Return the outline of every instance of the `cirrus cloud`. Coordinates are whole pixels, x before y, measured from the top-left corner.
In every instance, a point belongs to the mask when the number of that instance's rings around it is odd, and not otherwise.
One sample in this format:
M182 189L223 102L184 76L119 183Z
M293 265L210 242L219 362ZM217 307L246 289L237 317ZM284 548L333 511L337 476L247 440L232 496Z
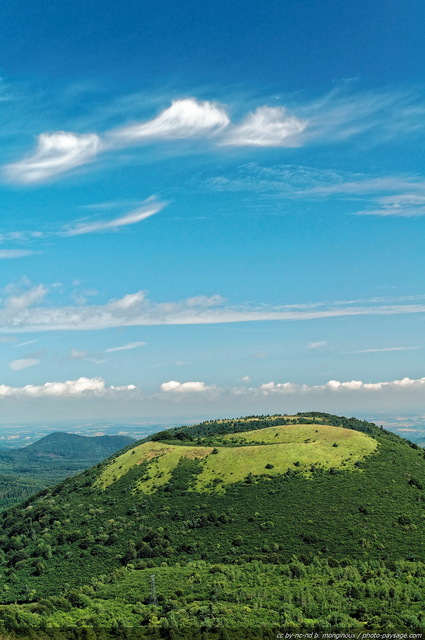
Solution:
M328 345L327 341L319 341L315 342L310 342L307 346L308 349L319 349L324 347Z
M69 170L86 163L94 158L101 148L101 144L99 136L95 134L79 134L63 131L59 131L51 134L43 133L38 136L36 151L32 155L18 162L7 165L5 169L6 175L11 181L22 183L32 183L42 181L52 176Z
M369 300L358 300L282 305L278 306L260 305L247 305L237 306L226 303L225 299L218 295L208 296L197 296L174 302L156 302L149 299L146 292L140 291L97 305L82 304L69 306L35 306L45 298L48 289L42 285L30 289L24 293L6 298L0 308L0 332L38 332L68 330L80 331L130 326L213 324L265 321L297 321L362 316L389 316L403 314L425 314L424 296L412 296L397 298L373 298ZM261 352L255 357L263 357L268 354Z
M30 256L39 253L31 250L19 249L4 249L0 251L0 260L9 259L17 259Z
M104 353L111 353L119 351L136 349L146 345L148 343L141 341L137 341L139 342L133 342L122 345L104 350Z
M286 109L282 107L274 107L262 106L252 113L241 123L232 127L221 144L239 146L278 147L298 147L300 143L297 136L307 127L307 120L302 120L288 113Z
M23 359L16 359L10 362L9 366L12 370L17 371L29 368L30 367L40 364L40 360L35 358L25 358Z
M120 141L134 142L152 139L178 139L196 137L203 134L210 134L226 127L230 121L224 108L212 102L206 101L199 101L194 98L187 98L173 101L170 107L164 110L155 118L147 122L136 124L116 130L110 134L110 139L116 142Z
M258 147L293 147L317 144L332 144L345 142L357 137L389 140L399 134L414 133L423 129L423 96L413 91L347 92L339 88L321 97L308 101L293 102L290 106L297 113L292 115L287 106L260 106L244 117L240 122L232 123L225 107L213 101L188 97L175 100L155 117L145 121L127 125L102 133L102 137L95 133L82 134L65 131L42 133L38 136L37 146L32 155L5 167L5 174L9 180L24 184L40 182L89 162L100 152L111 151L128 146L148 144L155 142L213 137L219 146ZM404 215L424 215L417 208ZM389 207L386 213L378 215L395 215ZM361 212L376 215L376 210Z
M165 204L158 201L153 197L146 200L140 207L122 216L106 221L81 221L76 223L72 226L59 233L59 235L68 236L75 236L101 232L114 231L122 227L138 223L154 215L163 209Z

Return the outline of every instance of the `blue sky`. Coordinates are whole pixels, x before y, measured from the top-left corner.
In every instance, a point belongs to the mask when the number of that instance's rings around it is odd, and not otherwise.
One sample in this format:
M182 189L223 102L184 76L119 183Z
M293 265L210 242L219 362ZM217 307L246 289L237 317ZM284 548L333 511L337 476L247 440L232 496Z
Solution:
M357 3L313 1L176 2L48 1L18 1L0 9L0 113L1 172L0 177L0 404L4 420L118 418L205 416L317 410L344 413L425 411L424 326L425 119L424 40L425 6L419 1L365 0Z

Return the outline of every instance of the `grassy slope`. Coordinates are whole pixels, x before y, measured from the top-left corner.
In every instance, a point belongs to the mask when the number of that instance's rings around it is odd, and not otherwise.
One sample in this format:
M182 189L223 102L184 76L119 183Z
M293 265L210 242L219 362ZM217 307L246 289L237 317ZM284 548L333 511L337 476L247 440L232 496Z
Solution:
M181 460L185 458L192 459L203 458L212 452L212 447L187 447L170 445L154 442L149 442L138 446L122 454L105 467L94 485L104 489L111 485L136 466L148 463L149 467L145 479L137 481L137 487L145 493L151 493L159 487L164 485L170 480L173 471Z
M324 469L346 467L347 469L354 468L355 463L376 450L378 442L366 434L337 427L318 424L309 425L277 426L242 433L225 435L220 439L215 439L216 444L226 444L230 446L207 447L174 445L156 442L147 442L119 456L104 468L96 483L98 487L106 488L130 471L134 466L147 463L146 474L137 483L137 488L145 493L152 493L169 481L173 471L181 460L185 458L201 460L201 468L194 487L196 491L214 490L223 492L226 485L242 481L250 474L257 476L267 474L273 476L281 474L297 465L303 472L311 475L311 465L320 466Z
M295 425L286 425L282 427L266 427L260 430L256 430L248 431L236 434L227 434L223 436L223 440L228 442L245 444L256 443L274 444L279 443L304 443L308 441L311 443L325 442L326 443L343 442L348 440L357 438L360 442L372 439L360 432L323 424L299 424Z

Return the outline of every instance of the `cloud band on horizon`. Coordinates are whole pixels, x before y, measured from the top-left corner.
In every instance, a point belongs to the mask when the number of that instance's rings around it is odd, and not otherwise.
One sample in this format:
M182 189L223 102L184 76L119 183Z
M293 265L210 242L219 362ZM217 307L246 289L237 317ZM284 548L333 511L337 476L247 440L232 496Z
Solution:
M384 391L394 392L425 391L425 377L414 379L407 377L395 380L375 382L366 382L359 380L344 381L330 380L323 384L312 385L289 382L279 383L271 382L259 384L255 387L244 386L234 387L228 386L224 387L199 381L180 382L173 380L161 384L157 392L153 394L145 394L141 388L134 384L116 386L107 384L102 377L91 378L81 377L74 380L48 382L38 385L26 385L22 387L14 387L6 385L0 385L0 399L17 397L22 398L32 398L49 397L53 398L70 397L100 397L121 395L128 395L134 398L149 399L168 396L173 397L194 395L199 396L211 395L215 397L233 396L237 397L244 396L264 397L273 396L320 394L337 394L346 393L353 394L364 393L371 394Z

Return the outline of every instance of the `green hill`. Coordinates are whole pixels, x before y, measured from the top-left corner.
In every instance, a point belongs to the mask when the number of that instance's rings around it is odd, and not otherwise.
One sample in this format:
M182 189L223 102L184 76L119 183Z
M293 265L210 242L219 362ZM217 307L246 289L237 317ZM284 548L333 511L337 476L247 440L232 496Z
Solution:
M144 493L152 493L169 482L178 465L187 460L199 460L200 467L192 490L202 492L211 490L225 492L227 486L243 481L249 474L252 478L266 475L277 476L297 467L305 475L310 476L319 469L325 470L344 468L355 469L355 463L377 450L378 442L373 438L363 433L326 425L309 424L297 425L292 424L244 432L237 435L229 434L219 438L209 439L210 446L184 445L177 439L163 443L155 441L146 442L124 453L105 467L94 485L105 489L135 467L147 463L147 473L137 483L137 488Z
M339 626L371 629L390 615L393 628L417 629L424 621L417 595L425 577L424 514L425 458L421 448L369 423L325 414L310 413L293 416L265 416L225 421L211 421L194 426L167 430L138 443L102 463L39 494L0 515L0 553L3 603L33 601L15 610L10 604L1 611L7 629L18 627L28 614L29 625L87 624L108 626L119 619L128 619L130 625L143 624L151 634L174 623L177 631L185 625L199 625L202 618L231 620L233 614L239 625L262 625L267 618L277 625L283 619L295 629L330 629ZM149 571L161 574L160 602L150 601ZM190 567L190 581L202 584L197 598L178 567ZM336 603L348 598L344 615L338 623ZM179 601L195 603L186 616L179 612ZM252 579L263 586L263 600L253 592ZM229 578L236 564L240 570L234 585ZM293 594L282 601L275 589ZM62 592L67 604L54 600ZM129 588L132 594L129 601L123 594ZM15 622L6 622L12 610ZM372 600L366 608L367 592ZM40 597L49 603L42 607Z
M0 460L30 461L45 456L54 456L66 459L78 458L81 459L90 459L96 457L106 457L132 443L134 440L126 436L101 436L91 437L57 431L49 434L30 445L22 448L0 450Z
M134 440L125 436L102 436L90 437L60 432L54 432L26 447L11 449L0 449L0 510L18 503L37 492L85 469L108 457L115 452L131 444Z

